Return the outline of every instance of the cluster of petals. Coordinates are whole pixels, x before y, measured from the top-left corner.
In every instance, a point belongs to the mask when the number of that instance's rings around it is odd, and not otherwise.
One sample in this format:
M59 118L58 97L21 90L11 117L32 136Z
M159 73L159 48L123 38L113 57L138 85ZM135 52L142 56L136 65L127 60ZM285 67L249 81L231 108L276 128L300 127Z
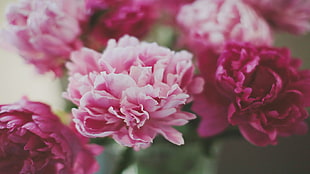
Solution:
M155 43L140 42L137 38L126 35L117 41L113 39L109 40L105 51L101 54L93 50L85 48L72 54L72 62L69 62L67 66L70 74L68 89L64 96L76 104L78 108L73 110L73 119L79 132L83 135L89 137L111 137L124 146L132 147L136 150L147 147L150 145L157 134L161 134L169 141L175 144L180 145L184 143L181 133L176 130L173 126L181 126L185 124L190 120L195 118L195 115L181 110L183 105L187 103L191 100L191 94L197 94L202 91L203 81L200 77L194 77L194 67L192 63L192 55L186 51L174 52L167 48L159 46Z
M300 59L293 59L290 54L289 50L285 48L276 48L263 46L258 47L248 43L227 43L223 52L220 56L217 62L217 67L213 73L215 82L206 87L210 90L202 92L204 94L196 98L192 109L200 115L202 119L199 129L200 136L211 136L219 133L225 129L229 125L237 125L242 135L250 142L258 146L275 145L279 136L288 136L294 134L303 134L307 132L308 127L305 121L308 116L307 110L304 108L309 106L310 102L310 70L298 70L301 63Z
M141 38L146 35L153 25L158 15L155 0L86 0L86 6L90 14L90 19L86 26L84 34L85 36L85 45L88 47L99 50L106 46L107 42L110 38L118 39L122 36L126 34Z
M280 30L289 32L295 34L304 34L310 30L310 0L272 0L274 1L266 0L243 0L247 3L251 5L253 9L254 9L264 17L273 28Z
M177 16L177 22L182 31L182 38L180 42L188 47L194 52L198 52L207 48L216 51L222 50L226 41L241 41L254 43L257 45L269 45L273 42L271 30L269 26L265 20L261 16L257 14L255 10L241 0L197 0L190 4L184 5L180 10Z
M49 106L45 104L37 102L33 102L23 98L22 100L14 104L0 105L0 167L1 173L16 174L35 173L56 174L94 174L99 168L99 167L94 156L101 152L102 148L98 146L85 144L73 130L61 123L57 116L52 113Z
M85 18L85 9L83 0L68 0L64 1L58 0L20 0L19 2L11 5L8 9L6 14L7 22L7 28L1 31L2 42L2 45L10 45L9 47L17 52L29 63L35 65L39 73L43 73L51 71L55 73L56 76L61 76L65 62L70 58L70 53L81 46L80 42L77 38L81 33L79 22Z

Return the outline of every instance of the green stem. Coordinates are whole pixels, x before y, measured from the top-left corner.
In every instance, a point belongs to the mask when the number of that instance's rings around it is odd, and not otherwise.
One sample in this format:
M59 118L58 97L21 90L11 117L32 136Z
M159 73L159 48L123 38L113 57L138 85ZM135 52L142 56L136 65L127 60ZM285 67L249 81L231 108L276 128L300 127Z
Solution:
M123 171L130 166L133 162L133 152L132 148L126 148L122 153L120 159L118 160L118 164L116 164L116 166L113 172L113 174L122 174Z
M201 140L201 144L203 147L204 154L207 156L212 156L212 150L213 144L219 140L229 138L240 138L242 137L238 129L228 129L222 133L213 137L207 138L202 138Z

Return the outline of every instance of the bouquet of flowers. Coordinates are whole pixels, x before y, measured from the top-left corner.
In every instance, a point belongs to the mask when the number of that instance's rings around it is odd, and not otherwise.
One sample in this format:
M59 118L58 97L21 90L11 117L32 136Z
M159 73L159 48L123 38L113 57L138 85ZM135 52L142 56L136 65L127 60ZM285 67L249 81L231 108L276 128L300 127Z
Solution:
M0 104L0 173L12 174L41 173L60 174L127 173L133 168L135 172L140 174L175 173L205 173L211 171L213 163L207 160L214 158L218 149L217 143L222 139L228 137L242 137L255 146L277 145L278 138L307 133L308 128L306 107L310 106L310 70L301 69L302 61L291 55L289 48L280 48L273 46L275 33L282 31L297 35L306 34L310 29L310 1L306 0L126 0L20 0L7 8L5 28L1 29L1 46L16 52L29 64L33 65L40 74L53 72L55 79L62 79L63 95L67 102L63 112L53 112L47 104L29 100L26 96L14 104Z

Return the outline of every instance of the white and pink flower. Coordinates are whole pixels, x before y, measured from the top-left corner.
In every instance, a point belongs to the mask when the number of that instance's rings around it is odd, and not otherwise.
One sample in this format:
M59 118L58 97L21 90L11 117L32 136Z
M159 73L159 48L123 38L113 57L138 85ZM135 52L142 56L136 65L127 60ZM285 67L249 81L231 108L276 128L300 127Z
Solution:
M181 110L183 105L189 102L192 94L201 92L203 84L203 80L198 77L194 77L194 67L192 63L192 55L186 51L174 52L167 48L161 47L154 43L139 42L135 37L124 36L117 42L114 40L109 40L106 50L101 54L86 48L76 52L72 56L72 62L68 63L68 67L71 75L69 85L67 91L64 96L79 106L73 110L74 121L79 132L83 135L89 137L112 137L119 143L125 146L133 147L137 150L149 146L157 134L163 135L166 139L175 144L180 145L184 143L181 133L172 127L185 125L189 120L195 119L195 115ZM89 62L97 62L93 69L87 67ZM81 67L84 63L85 67Z
M272 34L269 26L265 20L252 8L241 0L199 0L192 3L184 5L179 12L177 17L177 21L182 31L182 36L181 43L185 45L195 52L200 52L201 50L210 49L217 52L222 50L224 45L228 41L239 41L250 42L257 45L270 45L273 41Z
M267 22L275 29L289 32L295 34L304 34L310 31L310 0L271 0L273 1L267 0L243 0L247 3L260 14L264 17Z
M129 34L140 38L146 35L154 23L157 16L157 12L153 0L100 0L96 1L76 0L21 0L9 7L6 14L7 22L7 27L0 32L2 40L0 44L3 47L8 47L23 57L27 63L34 65L39 73L53 72L58 77L62 76L65 67L65 63L70 59L71 52L75 51L83 47L83 46L98 50L102 50L106 45L108 40L111 38L117 39L126 34Z
M57 76L61 76L63 72L64 63L70 58L70 52L81 47L82 43L78 38L82 31L81 30L79 24L85 17L86 13L83 0L55 1L57 0L20 0L19 3L13 4L9 7L6 16L7 16L8 28L1 30L1 36L6 45L11 45L12 49L19 53L28 63L35 65L39 73L43 73L51 71Z

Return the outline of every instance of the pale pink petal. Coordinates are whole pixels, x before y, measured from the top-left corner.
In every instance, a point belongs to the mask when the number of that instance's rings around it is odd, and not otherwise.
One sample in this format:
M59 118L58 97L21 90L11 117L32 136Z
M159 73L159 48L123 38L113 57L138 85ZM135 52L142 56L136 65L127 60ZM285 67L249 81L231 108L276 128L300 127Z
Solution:
M205 49L211 49L220 53L224 46L227 41L235 41L250 42L259 45L270 45L273 41L272 33L268 24L255 10L241 0L199 0L183 6L180 10L177 16L177 22L182 30L182 34L180 42L187 46L195 52L199 52Z
M176 126L181 126L196 118L194 114L188 113L181 110L182 106L190 101L191 94L188 89L194 80L192 59L192 55L185 51L181 53L171 51L170 49L160 46L155 43L140 42L135 38L126 35L118 41L111 39L101 56L91 54L89 59L94 60L95 57L100 57L98 61L90 61L94 64L92 69L86 65L88 60L86 57L92 51L84 49L79 51L77 57L81 56L80 62L73 60L70 64L71 75L67 91L65 97L77 104L78 108L73 110L73 115L78 131L85 136L90 137L105 137L109 136L122 145L131 147L137 150L150 146L154 139L158 134L162 134L168 141L179 145L184 143L181 133L171 127ZM203 81L201 80L193 84L202 85ZM81 71L89 74L81 75Z

